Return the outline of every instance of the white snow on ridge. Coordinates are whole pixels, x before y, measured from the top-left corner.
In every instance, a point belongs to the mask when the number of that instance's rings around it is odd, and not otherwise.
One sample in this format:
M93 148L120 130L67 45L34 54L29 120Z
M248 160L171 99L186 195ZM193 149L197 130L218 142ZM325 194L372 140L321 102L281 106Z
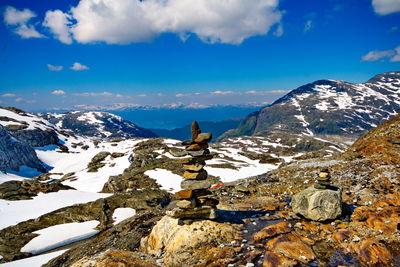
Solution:
M52 259L57 257L67 251L68 250L61 250L59 251L31 257L6 263L2 264L0 264L1 267L39 267L48 262Z
M96 118L96 115L101 115L101 113L97 112L85 112L85 113L78 117L77 120L87 122L85 123L92 124L103 124L104 122Z
M157 169L145 171L144 174L148 176L152 179L156 180L157 183L161 185L161 189L174 193L181 190L181 181L184 179L180 176L175 174L168 170L162 169Z
M32 114L26 113L28 116L23 116L11 111L1 108L0 109L0 116L5 117L7 117L18 121L27 123L27 127L26 130L33 130L37 128L43 130L52 129L53 127L54 126L47 121L37 116ZM22 125L22 123L20 123L12 121L6 122L8 121L1 121L0 119L0 125L4 126L11 125L16 125L14 124Z
M25 246L21 248L21 252L25 252L34 254L40 254L44 252L82 240L90 237L97 234L99 231L94 229L100 222L96 220L91 220L93 221L89 221L78 223L69 223L56 225L52 226L33 232L39 235L28 242Z
M19 223L30 219L34 219L43 215L61 208L93 201L110 196L112 194L84 192L73 190L62 190L60 191L46 194L40 193L37 196L30 200L25 200L11 201L0 199L0 229L3 229L9 226L18 224Z
M135 215L136 215L136 210L131 208L118 208L114 210L113 215L112 217L114 221L113 225L115 225L126 219L131 217Z

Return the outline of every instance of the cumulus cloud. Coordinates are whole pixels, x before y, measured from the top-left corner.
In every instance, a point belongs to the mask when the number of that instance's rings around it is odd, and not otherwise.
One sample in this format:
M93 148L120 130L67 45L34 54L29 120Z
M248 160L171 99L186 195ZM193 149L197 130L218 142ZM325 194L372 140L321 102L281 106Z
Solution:
M65 93L65 91L61 90L55 90L51 93L54 95L64 95Z
M69 25L71 25L70 19L72 19L70 15L66 14L59 10L54 10L56 11L47 11L45 17L45 19L43 23L43 26L48 27L53 34L54 34L56 39L57 39L63 43L67 44L71 44L72 43L72 39L69 27Z
M6 94L2 94L1 97L16 97L16 95L11 93L4 93Z
M278 10L279 0L198 0L194 1L170 0L134 0L130 1L122 0L80 0L78 4L67 13L63 13L59 10L47 12L44 25L52 31L60 41L71 44L72 38L81 43L105 42L111 44L125 44L149 41L163 33L173 33L178 35L185 41L191 34L195 34L203 41L209 43L219 43L240 44L247 38L254 36L267 34L272 26L280 22L283 13ZM279 36L284 31L279 25L275 34Z
M23 98L19 97L15 99L16 102L20 102L23 101Z
M76 62L69 68L74 71L78 71L89 70L89 67L78 62Z
M396 62L400 61L400 46L397 47L389 50L380 50L382 51L377 50L368 52L366 55L362 56L362 61L367 61L371 62L376 61L383 61L388 60L392 62Z
M273 34L275 35L273 36L280 37L282 36L284 32L283 25L281 24L280 23L276 29Z
M63 66L58 66L50 64L47 64L48 69L51 71L59 71L63 70Z
M15 33L19 35L23 38L43 38L44 36L38 32L32 24L29 24L29 22L32 18L37 17L35 13L28 9L19 10L13 7L9 6L5 9L4 16L4 21L8 26L12 28Z
M400 11L400 1L398 0L372 0L372 5L374 9L375 12L380 15L385 15L393 13L398 12Z

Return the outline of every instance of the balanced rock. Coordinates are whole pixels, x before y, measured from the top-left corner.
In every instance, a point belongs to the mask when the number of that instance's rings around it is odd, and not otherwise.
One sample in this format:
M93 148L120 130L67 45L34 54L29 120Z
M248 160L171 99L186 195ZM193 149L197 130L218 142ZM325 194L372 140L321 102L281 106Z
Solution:
M189 199L191 200L184 199L186 200L181 200L176 203L176 205L178 208L185 209L192 209L196 207L196 201L193 199Z
M181 190L175 193L175 195L176 199L180 200L181 199L189 199L194 198L211 194L211 192L207 190L203 189L197 190L184 189L186 190Z
M213 184L211 180L207 179L203 180L197 180L187 179L181 182L181 188L186 189L194 190L199 189L206 189L210 188L212 184Z
M323 221L336 219L338 217L342 214L342 206L341 189L337 188L327 189L318 189L312 186L294 195L291 203L292 207L294 213L299 214L311 220L318 221Z
M203 180L207 178L207 171L206 171L203 169L199 170L201 171L185 171L183 175L183 178L186 179L190 179Z
M199 144L195 143L195 144L190 145L184 149L186 149L186 151L196 151L208 148L209 147L207 143L203 143Z
M202 219L215 219L216 215L215 211L212 207L206 206L202 206L204 207L199 207L191 209L187 208L176 208L170 211L167 211L167 215L174 218L181 218Z
M212 138L212 133L202 133L198 134L198 135L196 139L194 139L194 142L199 144L206 143L210 142Z
M195 157L201 157L207 155L211 154L210 153L209 149L200 149L202 150L191 151L187 151L190 156Z
M203 169L205 165L205 162L203 161L201 161L196 163L190 164L184 164L183 166L185 170L194 171L199 171Z

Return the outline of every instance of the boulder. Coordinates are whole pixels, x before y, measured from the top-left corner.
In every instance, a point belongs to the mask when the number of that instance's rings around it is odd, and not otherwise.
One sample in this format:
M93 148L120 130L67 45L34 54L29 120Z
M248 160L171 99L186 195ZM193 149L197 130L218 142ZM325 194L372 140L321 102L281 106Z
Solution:
M291 203L292 207L294 213L299 214L303 216L308 219L316 221L323 221L336 219L338 217L342 214L342 206L341 189L332 187L332 189L317 189L313 186L312 186L294 195Z
M240 229L239 225L227 223L223 223L207 220L194 221L191 225L179 225L179 219L164 216L152 230L149 236L141 240L141 250L146 253L155 254L161 251L165 252L164 257L164 266L205 266L205 257L202 253L209 251L209 249L217 247L221 244L228 243L236 239L240 238ZM205 248L203 252L198 248Z

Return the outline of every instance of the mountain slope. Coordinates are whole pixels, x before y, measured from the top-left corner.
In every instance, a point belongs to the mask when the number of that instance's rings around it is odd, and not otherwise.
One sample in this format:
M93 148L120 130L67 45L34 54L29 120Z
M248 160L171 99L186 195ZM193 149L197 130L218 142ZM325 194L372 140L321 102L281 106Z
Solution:
M131 122L127 121L116 115L104 112L78 111L69 112L61 114L49 113L43 113L41 116L62 129L73 131L76 135L101 138L113 138L122 137L126 138L143 137L155 137L156 135L151 131L138 126Z
M251 114L235 129L224 134L223 138L244 135L265 135L275 132L293 133L311 136L316 135L335 135L358 136L379 124L384 120L396 115L400 110L400 72L389 72L377 75L365 83L357 84L335 80L321 80L299 87L276 101L270 106Z

